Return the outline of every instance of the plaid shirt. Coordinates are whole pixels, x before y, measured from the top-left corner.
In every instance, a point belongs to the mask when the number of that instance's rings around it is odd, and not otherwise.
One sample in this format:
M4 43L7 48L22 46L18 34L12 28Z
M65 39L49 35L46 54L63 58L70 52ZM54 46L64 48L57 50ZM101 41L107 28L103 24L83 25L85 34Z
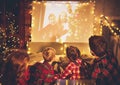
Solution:
M95 67L92 74L92 78L95 79L96 79L96 81L97 85L120 85L120 74L118 74L117 63L116 64L117 61L113 58L109 56L105 56L107 57L104 57L98 60L97 58L96 61L97 61L94 66Z
M28 85L27 82L29 78L29 70L27 69L24 73L22 77L18 80L18 84L16 85Z
M53 84L54 75L54 71L53 66L52 66L47 62L40 63L38 62L33 65L36 69L35 72L31 72L31 76L33 76L30 78L34 78L32 79L29 80L29 85L44 85L48 84L46 85L51 85L52 82ZM33 79L36 79L32 82L31 82ZM44 81L44 84L43 83Z
M76 64L72 62L69 63L68 66L67 66L62 74L60 74L60 79L64 79L68 77L70 77L68 78L72 80L79 79L80 79L80 72L79 68L81 64L81 60L79 59L77 59L76 62L78 64Z
M54 72L53 66L48 63L49 62L45 62L43 63L46 67L42 69L42 78L44 81L45 82L49 83L53 82L53 78Z

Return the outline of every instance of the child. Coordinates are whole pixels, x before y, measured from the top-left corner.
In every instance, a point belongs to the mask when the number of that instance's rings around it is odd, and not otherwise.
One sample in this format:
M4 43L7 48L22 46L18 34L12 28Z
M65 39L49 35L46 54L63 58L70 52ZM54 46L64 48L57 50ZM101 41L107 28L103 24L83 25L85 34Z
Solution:
M81 56L79 49L78 48L73 46L70 46L66 48L66 54L68 58L70 61L70 62L63 72L59 75L57 75L56 74L55 79L61 78L59 79L68 79L73 80L80 79L81 78L80 73L80 69L79 69L81 65L82 60L80 58L80 54Z
M30 58L26 51L21 50L17 49L16 49L12 51L11 52L7 57L7 60L4 67L3 72L2 81L2 85L27 85L28 75L29 77L28 67L28 63Z
M99 85L120 85L120 75L118 71L118 65L116 60L111 54L108 50L107 47L107 43L104 38L105 37L99 36L93 35L95 36L91 36L89 39L89 45L91 52L92 55L96 57L95 61L94 62L94 68L92 74L92 78L96 80L96 84Z
M31 75L30 73L31 77L30 75L29 85L53 85L54 81L53 83L54 75L54 70L52 65L51 65L54 60L56 52L56 50L54 48L50 47L46 47L43 51L43 53L42 51L44 61L45 62L41 63L38 62L34 64L34 65L30 67L30 71Z

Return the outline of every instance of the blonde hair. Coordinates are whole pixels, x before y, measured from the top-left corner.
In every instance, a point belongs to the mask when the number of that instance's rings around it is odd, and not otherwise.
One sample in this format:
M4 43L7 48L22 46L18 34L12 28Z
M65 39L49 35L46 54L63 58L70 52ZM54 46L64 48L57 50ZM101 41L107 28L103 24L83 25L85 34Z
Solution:
M56 52L57 51L53 48L51 47L47 47L43 50L42 54L43 52L43 57L45 61L49 62L52 61L55 56Z

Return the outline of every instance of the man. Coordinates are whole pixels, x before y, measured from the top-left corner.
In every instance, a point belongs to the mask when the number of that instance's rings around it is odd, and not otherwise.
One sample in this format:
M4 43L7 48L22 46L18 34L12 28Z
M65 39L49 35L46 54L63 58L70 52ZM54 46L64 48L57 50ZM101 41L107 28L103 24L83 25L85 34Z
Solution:
M96 80L96 84L99 85L120 85L120 75L118 69L118 64L116 60L111 53L111 52L108 51L107 46L108 45L103 36L99 36L93 35L95 36L91 36L89 39L89 45L91 52L92 55L96 57L95 61L94 62L94 68L92 74L92 78Z

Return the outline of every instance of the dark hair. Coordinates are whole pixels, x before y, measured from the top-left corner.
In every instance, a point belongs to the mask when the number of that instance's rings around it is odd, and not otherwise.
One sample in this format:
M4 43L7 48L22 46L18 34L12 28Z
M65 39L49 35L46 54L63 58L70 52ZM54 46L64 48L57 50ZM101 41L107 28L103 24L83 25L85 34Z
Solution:
M68 58L73 62L76 62L74 61L78 58L80 58L81 54L79 49L78 48L73 46L70 46L66 48L66 53Z
M26 51L16 49L12 51L11 52L7 57L6 63L4 67L3 77L2 80L2 84L5 85L18 85L19 81L19 79L23 76L25 71L27 68L26 68L30 58L29 57L29 56Z
M101 57L106 54L107 50L107 44L103 36L99 36L95 35L93 37L92 35L89 39L89 44L90 50L94 52L95 54L96 55L100 57Z

